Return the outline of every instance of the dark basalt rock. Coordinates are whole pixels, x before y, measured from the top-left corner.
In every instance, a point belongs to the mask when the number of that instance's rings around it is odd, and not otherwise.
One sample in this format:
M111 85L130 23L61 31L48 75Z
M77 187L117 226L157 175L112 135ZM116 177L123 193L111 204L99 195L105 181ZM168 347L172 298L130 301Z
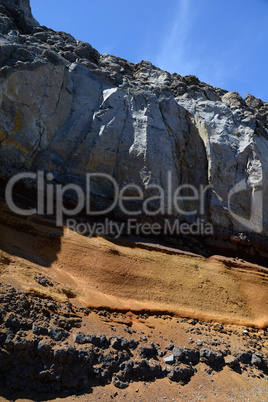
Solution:
M7 32L13 28L14 30L18 29L22 33L31 33L34 27L39 25L37 21L33 18L31 9L30 4L30 0L6 0L1 2L0 9L0 13L2 13L3 17L0 16L0 28L3 34L7 33Z
M210 374L226 365L238 373L242 372L240 367L252 367L260 371L260 375L268 375L268 358L257 351L241 353L237 356L228 356L224 359L222 353L206 348L199 350L173 347L172 351L174 359L172 365L166 364L163 357L159 356L158 349L154 344L146 345L136 341L118 337L113 337L109 339L104 335L91 334L79 332L73 333L76 329L75 324L66 330L51 324L55 319L55 315L59 316L71 314L88 314L87 309L77 309L70 303L58 303L29 296L9 286L0 285L1 320L0 325L0 395L4 396L24 390L35 391L42 393L52 392L57 396L63 391L73 394L84 391L89 392L91 387L113 383L115 387L122 389L127 388L130 382L137 381L152 381L166 377L172 381L184 384L188 382L195 373L199 362L207 365L206 372ZM28 320L31 315L35 315L37 321L26 327L24 320ZM54 311L51 317L42 318L40 311ZM70 345L73 339L76 346ZM19 318L18 311L23 318ZM138 343L140 348L136 350ZM135 358L132 357L135 350Z
M171 381L178 382L185 384L185 383L189 382L190 378L194 375L194 369L190 366L182 364L181 364L177 366L171 369L171 370L167 375L167 376Z

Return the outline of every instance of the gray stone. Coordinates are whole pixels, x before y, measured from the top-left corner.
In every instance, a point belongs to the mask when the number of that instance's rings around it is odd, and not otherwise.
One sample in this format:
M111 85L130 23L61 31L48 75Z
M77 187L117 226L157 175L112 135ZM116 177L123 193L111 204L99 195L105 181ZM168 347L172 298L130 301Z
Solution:
M192 375L193 377L194 371L192 367L181 364L181 365L175 367L168 373L167 377L172 381L176 382L187 383L190 379Z
M32 329L33 333L37 335L47 335L48 333L48 332L47 328L45 328L35 324L33 324Z
M157 350L154 345L149 346L151 347L145 347L141 346L140 349L140 356L146 358L150 359L151 358L155 357L157 354Z
M119 350L120 350L122 346L121 343L121 339L116 337L110 339L110 344L114 349Z
M45 50L42 54L42 56L52 63L63 64L63 60L65 60L56 52L54 50L48 49L49 50Z
M48 41L46 40L51 36L48 33L44 32L36 32L38 33L34 33L34 36L35 38L44 42Z
M245 99L246 104L250 107L254 109L260 109L264 104L262 100L253 96L254 95L246 94Z
M238 354L237 357L242 364L250 364L252 359L252 353L250 352L245 352Z
M66 59L72 63L76 61L76 57L77 58L75 54L69 51L64 51L66 52L62 52L62 56Z
M163 359L165 363L170 364L174 364L175 360L175 358L173 354L172 354L168 356Z
M195 365L199 363L199 351L190 349L183 348L185 349L174 347L174 348L172 351L173 355L174 354L176 361L177 362L181 362L185 364L190 364Z
M116 387L120 389L124 389L128 387L130 385L126 382L120 381L115 375L112 379L112 384Z
M52 328L48 329L48 334L52 339L56 341L59 341L63 340L69 336L69 333L59 328L55 327L56 328Z
M53 287L54 286L53 282L52 282L44 276L43 275L39 275L35 274L34 277L35 281L41 285L47 287L45 286L49 286Z
M90 343L92 342L92 338L91 335L87 335L80 333L76 333L78 334L74 334L73 337L75 343L82 344Z
M180 348L174 347L172 353L173 351L174 356L180 358L183 356L184 356L184 349Z
M238 358L234 356L228 355L229 356L225 356L224 359L226 365L235 370L239 368L240 367L239 360Z
M256 355L257 354L253 354L251 360L251 364L259 368L261 368L263 364L263 361L261 357Z
M24 48L17 48L12 54L12 58L13 58L17 60L26 61L30 61L34 60L35 56L33 53Z
M220 366L224 365L224 359L222 353L218 353L214 351L207 349L204 348L200 350L200 362L203 362L213 367L216 366Z

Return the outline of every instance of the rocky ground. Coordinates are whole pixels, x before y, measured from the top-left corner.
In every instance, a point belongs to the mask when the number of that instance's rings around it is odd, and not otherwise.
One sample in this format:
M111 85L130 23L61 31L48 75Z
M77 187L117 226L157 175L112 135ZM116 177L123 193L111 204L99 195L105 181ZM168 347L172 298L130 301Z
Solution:
M169 382L163 386L159 399L164 398L166 389L168 398L176 383L176 392L183 392L183 386L190 384L197 377L205 376L207 381L213 383L215 376L227 371L231 381L233 374L254 384L254 396L248 394L243 388L239 400L266 400L268 393L268 331L242 327L237 327L163 315L154 315L113 312L102 310L91 310L69 302L62 303L30 296L11 286L1 284L0 291L0 348L0 394L10 400L32 395L34 399L45 400L58 397L83 394L93 398L95 388L102 388L102 396L110 394L111 398L128 394L128 388L135 386L136 398L140 397L139 388L145 384L157 386L162 379ZM192 392L199 392L200 396L206 396L201 384L199 389L192 388ZM47 279L43 277L36 277L43 286L47 286Z

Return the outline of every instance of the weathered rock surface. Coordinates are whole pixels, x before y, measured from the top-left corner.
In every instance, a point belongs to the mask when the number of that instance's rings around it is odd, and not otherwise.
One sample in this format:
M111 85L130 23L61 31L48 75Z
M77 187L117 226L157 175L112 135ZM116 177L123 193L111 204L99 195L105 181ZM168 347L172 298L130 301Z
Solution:
M162 186L166 193L168 189L167 173L171 172L173 190L182 184L191 184L199 189L200 184L213 186L207 201L206 217L214 225L214 229L229 233L240 232L266 232L268 227L268 203L253 211L251 225L246 225L250 216L251 204L262 187L264 201L268 195L268 104L248 94L244 100L235 92L227 92L201 82L194 76L182 76L165 72L145 60L135 65L122 59L106 54L101 55L88 44L76 40L70 35L39 26L32 17L28 0L1 2L0 9L0 130L0 175L7 178L18 172L42 170L50 171L58 182L66 184L72 181L85 187L85 174L89 172L106 173L114 177L121 187L130 183L139 185L147 195L152 195L151 184ZM104 199L111 199L111 187L101 181L95 181L91 188L93 194ZM242 216L244 220L239 222L231 215L228 206L228 195L231 189L244 180L246 188L231 199L231 209ZM186 220L195 221L198 215L182 216ZM199 205L186 201L188 208L195 209ZM173 209L172 216L181 216ZM261 219L263 227L258 227Z
M26 33L30 33L33 26L39 26L38 22L33 18L30 5L30 0L7 0L1 1L0 8L0 33L5 34L9 34L13 35L11 29L15 30L19 29L19 32Z

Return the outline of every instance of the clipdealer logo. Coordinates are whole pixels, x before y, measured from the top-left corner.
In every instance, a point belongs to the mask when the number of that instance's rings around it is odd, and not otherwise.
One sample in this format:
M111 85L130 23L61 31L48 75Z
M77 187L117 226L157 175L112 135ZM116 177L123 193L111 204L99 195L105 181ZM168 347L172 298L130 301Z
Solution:
M93 232L102 235L114 234L119 237L123 232L129 233L134 230L135 234L159 234L161 230L168 234L174 234L213 235L213 229L212 224L206 221L206 200L208 192L212 189L211 185L201 185L197 188L189 184L185 184L173 189L172 184L172 173L167 171L167 185L165 189L156 184L151 184L146 187L146 194L152 194L146 197L144 189L135 184L127 184L121 188L112 176L102 173L90 173L86 174L85 190L79 185L72 183L65 185L55 184L53 174L42 171L36 173L30 172L20 173L11 178L7 184L5 192L6 201L10 210L19 215L26 216L37 215L56 215L56 226L62 226L67 223L67 227L82 234L92 235ZM233 211L232 197L247 189L247 184L245 179L234 186L228 194L228 209L231 217L245 229L259 233L263 231L263 196L261 187L253 188L251 193L251 210L249 219L241 217ZM37 208L24 209L15 204L14 197L14 188L16 184L28 180L35 181L37 189ZM130 219L126 227L119 227L115 222L104 220L103 226L85 227L74 219L80 212L85 211L87 215L92 217L105 216L117 208ZM106 184L109 183L113 195L110 206L103 210L93 210L91 205L92 183L99 182L104 179ZM187 223L178 219L171 221L165 219L164 227L158 227L156 223L146 223L142 224L136 220L136 226L134 217L143 216L152 217L158 215L182 218L192 216L193 223ZM76 204L73 208L68 208L64 203L64 198L70 191L75 194ZM129 202L136 202L138 209L134 210L127 207Z

